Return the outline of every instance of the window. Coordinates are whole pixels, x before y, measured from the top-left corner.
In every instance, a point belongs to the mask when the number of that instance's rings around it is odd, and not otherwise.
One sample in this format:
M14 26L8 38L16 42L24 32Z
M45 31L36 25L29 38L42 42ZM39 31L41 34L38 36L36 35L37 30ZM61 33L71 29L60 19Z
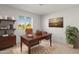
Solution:
M16 21L17 24L16 25L17 29L20 29L25 30L27 28L32 28L32 22L33 24L31 17L21 16L19 16Z

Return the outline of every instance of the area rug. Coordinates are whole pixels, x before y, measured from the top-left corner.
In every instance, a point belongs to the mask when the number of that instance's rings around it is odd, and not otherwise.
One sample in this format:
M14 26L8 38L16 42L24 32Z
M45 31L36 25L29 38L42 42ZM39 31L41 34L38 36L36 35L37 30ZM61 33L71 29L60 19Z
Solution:
M22 51L21 53L20 48L20 46L17 46L13 47L3 50L0 51L0 54L28 54L28 47L23 44ZM54 50L54 47L46 46L38 45L31 48L31 54L51 54L53 52L50 52Z

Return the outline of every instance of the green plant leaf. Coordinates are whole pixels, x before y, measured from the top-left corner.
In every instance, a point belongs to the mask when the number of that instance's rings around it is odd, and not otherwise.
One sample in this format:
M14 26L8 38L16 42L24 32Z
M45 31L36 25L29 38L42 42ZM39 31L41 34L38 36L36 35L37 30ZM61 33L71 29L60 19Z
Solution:
M74 44L75 42L76 37L77 39L78 30L79 29L73 26L67 26L66 29L66 39L69 44Z

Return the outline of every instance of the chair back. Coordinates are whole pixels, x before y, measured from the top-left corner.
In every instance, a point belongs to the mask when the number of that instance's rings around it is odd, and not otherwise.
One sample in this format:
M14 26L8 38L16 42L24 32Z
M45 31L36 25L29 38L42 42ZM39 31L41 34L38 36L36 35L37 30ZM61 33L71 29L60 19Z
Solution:
M26 34L33 34L33 30L31 29L27 29L25 30Z

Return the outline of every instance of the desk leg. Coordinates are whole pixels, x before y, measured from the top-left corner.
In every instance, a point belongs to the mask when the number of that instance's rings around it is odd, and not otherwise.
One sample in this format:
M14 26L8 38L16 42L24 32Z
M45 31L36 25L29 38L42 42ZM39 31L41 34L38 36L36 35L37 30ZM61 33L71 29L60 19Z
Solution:
M22 53L22 39L21 41L21 45L20 43L21 51Z
M31 47L28 47L28 54L31 54Z
M52 46L52 35L50 35L50 46Z

